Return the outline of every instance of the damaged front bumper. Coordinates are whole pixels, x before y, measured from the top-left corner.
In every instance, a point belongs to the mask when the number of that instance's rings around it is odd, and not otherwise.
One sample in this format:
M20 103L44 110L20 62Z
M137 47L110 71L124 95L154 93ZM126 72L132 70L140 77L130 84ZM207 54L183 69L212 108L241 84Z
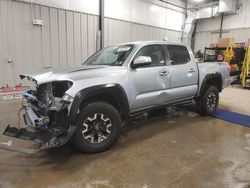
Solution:
M53 134L47 132L41 133L30 131L24 128L20 128L12 127L8 125L3 134L5 137L6 135L5 140L0 142L0 148L21 153L28 154L35 154L43 150L56 147L59 147L63 145L68 142L68 141L71 137L69 131L68 134L60 135L60 131L57 136ZM20 141L25 141L23 145Z
M43 150L56 147L60 147L69 141L71 137L74 132L75 128L74 126L69 126L66 120L66 114L61 114L65 118L60 117L58 118L62 120L58 122L60 124L55 124L51 123L49 117L40 115L32 106L29 102L27 105L23 107L24 112L23 117L25 125L25 128L21 128L11 127L9 124L3 133L4 141L0 140L0 148L12 151L28 154L35 154ZM19 144L24 141L27 144Z
M14 127L10 127L10 125L9 124L3 133L3 134L6 137L2 138L1 137L0 148L21 153L30 154L35 154L39 152L44 149L42 142L42 138L37 134L26 129L22 128L19 129ZM27 142L22 142L22 141L26 141Z
M67 90L69 90L73 84L73 82L69 80L59 80L55 81L46 79L51 72L46 73L46 74L34 77L35 76L20 75L21 80L22 79L26 78L36 84L36 89L28 91L23 93L23 98L27 101L25 105L22 105L21 111L24 111L23 116L25 128L18 128L9 126L4 130L3 135L6 141L2 142L0 137L0 148L16 151L29 154L36 153L42 150L50 148L59 147L63 145L69 141L73 134L76 127L71 125L71 123L69 123L68 116L72 102L73 102L73 97L67 94ZM36 146L35 148L25 147L24 148L22 144L17 147L15 145L16 141L17 142L22 141L28 142ZM40 81L36 80L39 79Z

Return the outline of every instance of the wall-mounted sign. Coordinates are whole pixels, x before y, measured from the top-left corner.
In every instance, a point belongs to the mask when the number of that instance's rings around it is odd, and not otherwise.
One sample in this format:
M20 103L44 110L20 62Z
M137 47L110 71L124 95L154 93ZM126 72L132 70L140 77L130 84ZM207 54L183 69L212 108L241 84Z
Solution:
M35 25L42 26L43 24L43 20L35 19L32 20L33 25Z

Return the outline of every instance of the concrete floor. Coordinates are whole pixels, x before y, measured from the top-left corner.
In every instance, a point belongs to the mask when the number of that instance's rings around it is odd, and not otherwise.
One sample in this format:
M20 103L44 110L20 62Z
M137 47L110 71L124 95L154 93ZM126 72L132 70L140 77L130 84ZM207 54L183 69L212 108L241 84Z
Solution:
M250 128L245 127L209 117L201 117L195 113L176 109L164 116L158 116L147 118L134 122L130 122L117 144L109 151L98 154L90 155L77 153L69 146L42 152L34 156L31 156L0 150L0 188L46 188L81 188L85 187L90 188L117 188L115 187L123 188L138 187L142 188L161 187L185 188L204 187L237 188L250 187ZM224 90L221 96L220 106L226 109L250 115L250 91L235 87L231 87ZM17 111L19 107L20 101L0 102L0 112L1 132L6 124L17 124Z

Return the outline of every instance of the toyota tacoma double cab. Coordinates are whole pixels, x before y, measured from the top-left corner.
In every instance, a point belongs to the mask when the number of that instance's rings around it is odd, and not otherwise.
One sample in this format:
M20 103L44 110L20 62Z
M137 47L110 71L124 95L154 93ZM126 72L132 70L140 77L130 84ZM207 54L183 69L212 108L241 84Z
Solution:
M198 111L203 115L210 115L216 110L219 99L219 92L229 85L229 75L230 69L228 63L196 63L193 53L189 47L180 43L174 43L163 41L144 41L127 43L104 48L93 55L77 69L61 71L51 71L39 74L30 75L26 74L20 75L21 79L27 79L35 84L35 89L22 93L27 102L22 106L23 116L26 128L19 128L8 126L5 130L3 134L12 140L12 137L39 143L38 149L17 148L13 149L14 145L1 143L0 148L9 149L26 153L31 153L50 148L59 147L70 141L80 152L95 153L109 149L118 139L121 133L122 124L131 116L140 113L157 108L174 105L196 102Z

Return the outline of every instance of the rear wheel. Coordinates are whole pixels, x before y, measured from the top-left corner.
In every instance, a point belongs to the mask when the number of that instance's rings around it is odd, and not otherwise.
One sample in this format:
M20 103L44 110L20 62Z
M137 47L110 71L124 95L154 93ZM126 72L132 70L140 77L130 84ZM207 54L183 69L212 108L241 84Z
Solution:
M211 115L217 108L219 100L219 94L218 89L214 86L208 86L206 90L203 93L197 100L196 102L198 109L199 113L201 113L203 115Z
M107 103L103 102L94 102L86 105L81 111L79 117L77 121L77 128L72 138L72 142L75 148L82 152L91 153L95 153L107 150L116 142L120 135L121 129L121 119L119 114L117 110L111 105Z

